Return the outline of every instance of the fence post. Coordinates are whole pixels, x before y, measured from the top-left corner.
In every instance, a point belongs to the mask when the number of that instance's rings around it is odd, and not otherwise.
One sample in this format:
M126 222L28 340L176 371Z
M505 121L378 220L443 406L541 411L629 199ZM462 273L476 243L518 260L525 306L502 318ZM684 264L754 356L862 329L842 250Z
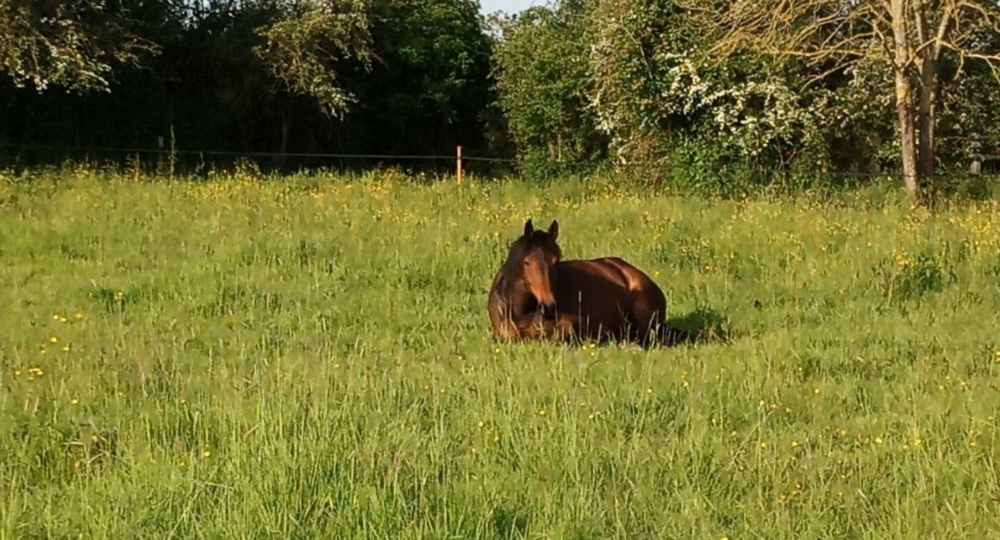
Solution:
M462 146L458 145L456 152L456 175L458 184L461 184L463 179L462 153Z

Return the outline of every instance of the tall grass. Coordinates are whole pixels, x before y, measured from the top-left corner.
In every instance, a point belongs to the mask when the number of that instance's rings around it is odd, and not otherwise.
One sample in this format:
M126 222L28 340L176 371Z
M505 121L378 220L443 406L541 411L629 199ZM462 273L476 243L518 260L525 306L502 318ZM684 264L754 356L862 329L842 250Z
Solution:
M392 175L261 177L247 172L181 181L69 170L3 177L0 195L0 538L989 538L1000 532L996 462L1000 363L1000 208L992 200L921 213L892 201L866 204L863 197L711 199L650 193L599 179L548 183L420 181ZM489 335L485 293L505 251L527 217L560 220L562 249L568 258L620 255L649 272L669 294L673 322L703 335L693 345L647 350L616 346L493 343Z

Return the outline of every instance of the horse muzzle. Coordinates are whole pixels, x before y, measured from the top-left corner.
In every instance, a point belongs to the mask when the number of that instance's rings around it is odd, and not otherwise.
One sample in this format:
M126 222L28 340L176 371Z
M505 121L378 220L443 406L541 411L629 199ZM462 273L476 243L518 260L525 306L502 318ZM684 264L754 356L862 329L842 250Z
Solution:
M556 305L553 301L553 303L545 304L543 303L539 304L539 311L545 319L550 320L554 319L556 316Z

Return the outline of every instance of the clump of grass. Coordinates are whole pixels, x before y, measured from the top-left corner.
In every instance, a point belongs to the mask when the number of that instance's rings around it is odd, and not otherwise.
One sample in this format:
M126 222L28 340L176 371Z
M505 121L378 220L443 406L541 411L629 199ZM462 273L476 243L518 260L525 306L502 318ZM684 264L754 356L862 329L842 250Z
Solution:
M591 182L431 182L392 175L266 177L250 168L194 182L83 169L42 171L0 180L0 329L0 537L528 537L988 537L997 532L990 503L999 491L993 470L998 396L997 286L1000 211L987 199L920 214L888 198L878 205L851 195L717 199L661 194L599 178ZM690 345L648 350L610 346L494 343L489 336L484 299L494 272L526 217L559 219L567 257L623 256L649 272L670 295L671 316L679 326L704 335Z

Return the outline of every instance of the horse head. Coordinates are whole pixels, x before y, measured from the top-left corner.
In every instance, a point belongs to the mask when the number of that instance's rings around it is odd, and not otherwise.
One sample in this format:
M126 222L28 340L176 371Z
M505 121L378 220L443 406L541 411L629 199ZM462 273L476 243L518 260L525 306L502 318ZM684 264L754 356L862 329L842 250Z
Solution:
M537 302L539 311L547 318L554 318L556 306L555 293L556 265L561 258L561 251L556 241L558 237L559 230L557 221L553 221L547 231L536 230L530 219L525 222L523 235L512 244L505 267L516 282L522 284Z

